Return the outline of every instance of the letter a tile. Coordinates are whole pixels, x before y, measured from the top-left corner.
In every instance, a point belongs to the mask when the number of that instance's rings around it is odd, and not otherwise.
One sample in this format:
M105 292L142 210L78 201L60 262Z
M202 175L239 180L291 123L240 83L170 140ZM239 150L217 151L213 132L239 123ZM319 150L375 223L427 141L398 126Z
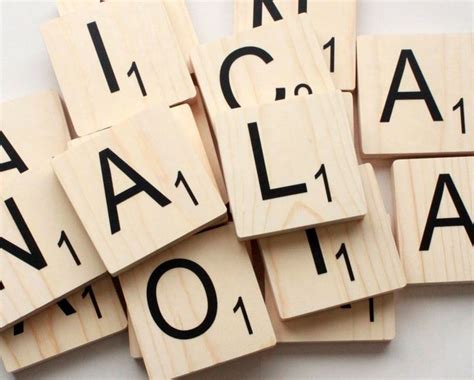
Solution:
M333 222L361 218L366 212L366 204L356 160L349 123L342 96L338 93L315 95L276 102L260 106L232 110L218 116L215 127L232 213L239 239L248 239Z
M53 156L66 150L66 144L70 138L66 121L58 94L54 92L49 91L1 103L0 118L0 186L6 181L15 179L20 174L25 172L29 169L37 168L50 160Z
M50 304L104 274L106 270L95 248L72 207L48 162L39 168L31 169L3 188L0 206L0 279L4 287L0 291L0 331L16 322L25 318L33 312Z
M190 57L213 127L216 114L230 109L257 105L309 93L322 93L336 90L321 51L315 32L307 15L301 15L276 22L211 43L199 46Z
M126 329L127 321L112 281L110 277L101 279L69 297L7 330L0 334L0 355L8 372L14 372L52 358L71 350L91 343Z
M173 378L187 374L271 347L275 344L275 338L271 324L245 245L237 241L231 224L199 234L171 248L164 253L156 256L120 276L120 280L130 315L144 359L148 374L151 379Z
M254 0L235 0L234 5L234 31L237 33L267 24L300 13L307 13L313 25L322 48L327 65L338 88L344 90L353 90L355 86L356 18L357 5L356 0Z
M459 157L457 158L443 158L400 160L394 162L392 169L396 209L397 233L398 245L402 262L409 284L457 283L474 281L474 157Z
M358 69L358 93L362 151L365 156L383 157L421 156L434 155L474 155L473 99L474 80L473 69L474 34L441 34L437 35L374 36L360 36L357 41Z
M43 25L42 32L50 57L76 132L81 136L106 128L121 122L150 106L159 103L173 105L187 101L195 96L195 89L184 59L179 47L163 3L158 1L145 3L137 2L108 2L64 15Z
M369 212L362 220L319 227L259 240L266 268L279 312L282 319L292 318L359 300L394 291L405 286L406 282L390 226L373 170L370 164L360 166L360 172Z
M160 250L202 229L225 216L226 209L220 197L202 146L196 147L200 139L195 123L176 123L172 113L166 106L151 108L118 125L90 137L72 147L66 152L53 160L53 166L60 181L110 273L115 275ZM188 120L193 121L190 109Z

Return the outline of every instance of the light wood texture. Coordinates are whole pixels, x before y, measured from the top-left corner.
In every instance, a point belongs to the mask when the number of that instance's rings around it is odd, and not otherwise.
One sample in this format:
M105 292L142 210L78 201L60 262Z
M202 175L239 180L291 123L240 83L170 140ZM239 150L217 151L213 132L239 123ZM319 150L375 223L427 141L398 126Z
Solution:
M387 157L433 155L474 154L473 101L474 77L473 73L474 49L474 34L453 34L447 35L364 36L358 37L357 48L360 116L362 151L365 155ZM407 93L411 92L418 93L425 88L424 82L430 90L424 92L421 99L412 99L396 100L390 118L388 112L392 103L387 101L392 83L394 83L394 92ZM466 132L462 134L460 99L462 98ZM429 108L425 99L429 93L435 104ZM397 66L403 74L399 82L395 74Z
M220 82L221 68L227 57L235 50L245 47L251 47L262 49L271 56L271 60L267 65L260 57L253 55L244 56L236 60L231 66L229 78L232 91L239 105L245 107L274 101L277 94L277 88L284 89L287 98L295 96L295 89L301 84L309 85L313 93L322 93L336 90L332 80L310 20L307 15L301 15L276 22L211 43L199 46L191 55L191 59L197 80L203 96L212 125L214 124L216 114L231 108L225 98ZM308 92L304 87L297 92L301 95Z
M109 272L115 275L144 259L148 256L204 228L215 221L225 216L226 210L211 176L209 166L194 123L176 123L172 111L165 107L153 107L120 124L104 131L73 147L53 160L53 167L80 218L94 243ZM143 190L116 206L120 230L112 228L114 224L109 217L99 155L109 149L171 202L163 206ZM108 159L114 196L134 187L135 181L113 162ZM188 119L192 120L192 113L187 107Z
M219 190L221 197L226 205L228 202L228 198L223 175L216 147L213 138L211 129L207 117L201 94L197 86L196 88L196 94L197 92L196 100L190 106L204 147L212 170L212 172Z
M190 52L199 44L186 4L185 0L126 0L130 2L136 1L142 4L159 2L163 3L173 30L176 36L179 47L186 61L189 70L192 72L192 66L190 62ZM73 12L83 9L87 7L96 6L102 2L99 0L56 0L58 11L61 16ZM105 0L104 2L123 1L123 0Z
M223 113L216 119L215 130L218 141L227 189L238 237L242 239L268 235L338 221L360 218L367 212L347 116L344 110L344 105L340 92L294 98L260 106L237 109ZM267 195L276 193L276 189L295 185L304 186L307 191L294 191L287 196ZM323 166L325 170L330 194L326 190L324 175L314 176ZM260 144L251 135L256 133L255 124L251 133L250 124L257 122ZM259 158L253 145L260 145L263 159ZM264 185L263 171L266 171L269 185ZM260 169L265 164L266 170Z
M444 158L401 160L395 161L392 168L395 204L396 208L397 240L402 262L409 284L425 284L470 282L474 281L474 157L460 157L458 158ZM437 223L442 224L444 219L454 219L455 224L465 223L465 225L443 226L436 227ZM429 227L432 223L435 228L431 230Z
M71 13L50 21L42 26L42 32L50 57L76 132L80 136L115 125L148 107L158 103L173 105L187 101L195 96L195 90L191 78L171 27L163 2L107 2L96 6ZM101 35L93 39L92 35Z
M106 270L85 230L71 205L48 162L39 168L31 169L20 176L16 181L12 181L2 188L0 237L2 238L0 256L0 279L4 288L0 290L0 331L25 318L33 312L50 304L104 274ZM14 247L8 247L10 242Z
M323 49L324 57L329 68L333 68L331 73L337 88L344 90L351 90L355 89L356 35L356 23L357 5L356 0L310 0L306 2L307 6L306 11L316 32L318 40ZM234 29L236 33L248 30L255 26L259 26L259 19L254 25L254 5L259 2L255 0L235 0L234 5ZM270 2L277 8L278 15L284 18L298 13L299 1L287 0L274 0ZM262 25L275 21L262 1Z
M35 169L51 159L55 155L66 150L66 144L70 137L60 99L56 92L48 91L2 103L0 113L0 135L0 164L7 164L14 160L10 167L3 167L0 171L0 188L5 181L14 180L20 173L30 169ZM23 164L18 167L17 154ZM15 153L11 154L10 146L14 149Z
M110 277L106 277L85 288L62 301L62 305L54 305L28 319L19 326L5 331L0 334L0 353L7 372L14 372L57 356L71 350L91 343L126 329L127 323L126 318ZM20 334L18 330L24 330ZM94 305L95 301L97 310Z
M280 320L274 298L270 286L265 286L265 301L272 323L278 343L296 343L329 342L374 341L388 341L395 338L395 307L394 296L392 293L372 298L373 301L365 300L356 302L332 309L289 320Z
M133 325L131 324L130 317L128 317L128 328L129 348L131 357L135 359L142 359L142 355L141 352Z
M238 242L233 232L233 228L230 224L223 227L199 234L175 246L166 252L153 258L120 276L122 286L130 315L144 359L148 374L151 379L172 378L183 375L258 351L271 347L275 344L275 338L259 287L249 258L243 243ZM170 336L156 324L149 307L150 299L158 302L164 320L172 327L179 330L190 330L204 324L202 334L188 339L181 339ZM155 288L152 274L178 259L192 261L202 268L208 275L212 283L205 286L195 272L185 268L175 268L165 272ZM242 308L235 309L240 298L242 302L253 334L249 333ZM207 293L213 287L216 293L216 303L208 301ZM204 323L207 313L211 316L210 325ZM217 309L214 315L208 304L214 304ZM147 289L151 286L151 295L147 298Z
M369 212L362 220L328 226L259 240L266 268L279 312L282 319L287 319L390 292L405 286L406 282L402 267L373 169L370 164L360 166L360 172Z

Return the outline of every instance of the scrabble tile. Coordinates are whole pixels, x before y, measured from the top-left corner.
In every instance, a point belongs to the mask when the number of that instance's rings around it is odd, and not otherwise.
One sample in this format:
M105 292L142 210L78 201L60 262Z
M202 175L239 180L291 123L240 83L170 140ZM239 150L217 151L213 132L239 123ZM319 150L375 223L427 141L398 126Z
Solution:
M97 252L73 209L48 162L39 168L31 169L15 181L10 182L2 188L0 238L0 280L4 287L0 292L0 331L16 322L25 318L35 311L45 307L104 274L106 270Z
M366 212L365 200L358 170L348 120L340 93L334 93L289 99L260 106L232 110L217 116L215 127L232 213L239 238L246 239L299 229L331 222L361 218Z
M198 151L199 136L195 124L175 122L170 108L157 106L149 109L129 119L125 122L101 132L78 144L53 160L54 170L110 273L115 275L144 259L148 256L202 229L225 216L226 210L211 176L202 145ZM188 108L190 121L192 116Z
M440 34L436 35L375 36L360 36L357 41L359 98L362 151L367 156L392 157L434 155L474 155L473 102L474 77L473 72L473 60L474 43L473 34Z
M0 353L7 372L14 372L55 357L71 350L91 343L126 329L127 320L110 277L105 277L43 311L5 331L0 334Z
M279 312L282 319L287 319L390 292L405 286L406 282L389 221L371 164L359 166L368 207L368 213L362 220L310 229L259 240L266 268Z
M474 157L460 157L458 158L443 158L400 160L395 161L392 167L392 171L396 211L397 241L401 259L409 284L457 283L474 281Z
M234 4L234 32L240 32L286 18L286 17L300 13L307 13L312 23L323 51L325 60L337 87L343 90L353 90L355 86L356 24L357 5L355 0L328 1L324 0L295 1L287 0L236 0Z
M280 320L274 298L270 286L265 286L265 301L272 323L278 343L340 342L361 341L388 341L395 338L395 305L393 292L388 294L344 305L328 310L288 320Z
M165 253L156 256L120 276L120 280L130 315L144 359L150 379L173 378L271 347L275 344L275 338L259 287L244 245L235 238L232 225L228 225L199 234L171 248Z
M38 167L51 159L51 157L66 150L66 144L69 138L68 128L58 94L52 91L47 91L7 102L1 103L0 120L0 185L5 181L14 180L19 174Z
M191 104L191 109L204 147L210 164L212 172L219 190L221 197L226 205L228 202L228 198L223 175L217 151L214 142L211 129L206 114L205 107L203 103L201 94L197 86L196 91L197 94L195 102Z
M137 359L141 359L143 358L141 352L136 336L135 330L132 324L131 325L130 317L128 317L128 328L129 346L130 354L132 358Z
M162 2L165 7L172 29L175 34L180 49L186 61L189 70L192 72L192 67L190 63L190 53L192 49L198 45L198 39L193 26L186 4L184 0L149 0L146 2L140 1L142 4L158 2ZM61 16L87 7L96 6L104 0L56 0L58 11ZM106 2L121 1L123 2L123 0L106 0ZM134 0L127 0L130 2Z
M252 106L308 93L322 93L336 90L310 20L305 14L276 22L211 43L199 46L190 56L209 116L212 124L214 124L216 114L227 109Z
M48 22L42 26L42 32L50 57L76 132L81 136L115 125L145 109L158 103L173 105L187 101L195 96L195 89L173 32L163 2L108 2L76 12L70 13Z

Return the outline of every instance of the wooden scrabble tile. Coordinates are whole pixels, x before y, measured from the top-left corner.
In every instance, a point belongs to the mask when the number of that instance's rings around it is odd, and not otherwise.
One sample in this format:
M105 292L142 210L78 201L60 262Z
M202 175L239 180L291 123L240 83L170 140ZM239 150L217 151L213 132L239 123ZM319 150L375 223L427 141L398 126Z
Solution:
M129 349L131 357L135 359L141 359L143 358L141 352L137 339L136 335L135 330L132 324L131 325L130 317L128 317L128 329L129 345Z
M433 155L474 154L473 101L474 78L473 73L474 34L441 34L437 35L375 36L360 36L357 41L359 98L362 151L367 156L391 157Z
M50 57L76 132L80 136L115 125L148 107L158 103L173 105L187 101L195 96L195 90L189 73L173 32L163 2L108 2L66 15L48 22L41 29Z
M199 234L171 248L166 252L155 257L119 276L130 315L150 379L173 378L271 347L275 344L275 338L259 287L244 245L235 238L232 225L228 225Z
M184 0L148 0L145 2L142 0L138 0L143 4L158 2L162 2L165 7L172 29L175 34L179 47L186 61L189 70L192 72L192 66L190 62L190 56L191 50L197 46L199 42L192 23L186 4ZM89 7L96 6L102 2L105 2L102 0L56 0L58 11L61 16L76 11ZM106 2L121 1L123 2L123 0L106 0ZM132 2L134 0L128 0L128 2Z
M219 190L221 197L226 205L228 202L228 198L223 175L217 151L214 142L211 130L206 114L201 94L197 86L196 91L197 94L195 102L191 104L191 108L198 130L210 164L212 172Z
M402 262L409 284L474 282L474 157L460 157L458 158L443 158L400 160L394 162L392 170L396 210L397 236L398 246Z
M305 14L276 22L211 43L199 46L190 56L211 122L214 125L216 114L227 109L252 106L309 93L323 93L336 90L310 20Z
M366 212L365 198L358 171L348 120L340 92L289 99L260 106L237 109L220 114L216 119L215 127L232 213L239 238L245 239L299 229L326 223L361 218Z
M66 121L58 94L53 91L49 91L2 103L0 113L0 186L5 181L14 180L19 174L38 167L50 160L53 156L66 150L66 144L70 137Z
M48 162L39 168L31 169L15 181L10 182L2 188L0 238L0 280L3 284L0 294L0 331L14 323L27 317L33 312L50 304L104 274L106 270L98 254L71 205Z
M356 0L338 0L334 1L320 0L299 1L283 0L272 0L268 1L256 0L236 0L234 4L234 32L240 32L276 21L300 13L307 13L312 23L323 51L325 60L337 87L343 90L353 90L355 86L356 20L357 7Z
M282 319L287 319L390 292L405 286L406 282L402 267L373 169L370 164L359 166L368 207L368 214L361 220L300 231L259 240L266 268L279 312Z
M177 123L173 118L173 111L163 106L148 109L125 122L101 132L78 144L53 160L53 166L60 181L110 273L115 275L144 259L148 256L204 228L225 215L226 210L211 176L209 167L202 144L198 150L199 136L195 123ZM191 111L187 108L191 122L192 118Z
M0 334L0 353L7 372L14 372L57 356L71 350L91 343L126 329L127 320L110 277L106 277L85 288L41 312L5 331Z
M393 292L388 294L344 305L336 308L288 320L280 320L273 295L270 286L265 286L265 301L272 323L278 343L336 342L363 341L388 341L395 338L395 305Z

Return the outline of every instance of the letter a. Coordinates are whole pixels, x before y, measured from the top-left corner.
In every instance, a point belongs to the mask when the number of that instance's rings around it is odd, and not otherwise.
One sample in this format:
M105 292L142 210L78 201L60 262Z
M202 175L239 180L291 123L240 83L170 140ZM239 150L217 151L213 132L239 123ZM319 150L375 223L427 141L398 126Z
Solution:
M0 237L0 249L3 249L12 255L38 270L48 266L39 248L24 219L13 198L10 198L5 200L5 204L16 225L30 252L26 251L2 237Z
M120 223L118 215L117 206L121 203L141 192L145 192L161 206L164 207L172 202L132 168L111 150L108 148L99 152L100 163L109 219L111 234L114 234L120 231ZM114 188L111 175L109 160L128 177L136 184L118 194L114 194Z
M434 122L435 121L443 121L442 117L430 90L427 83L417 62L414 53L410 48L406 50L402 50L398 61L390 88L382 114L380 122L390 122L391 116L396 100L424 100ZM409 91L405 92L399 91L400 86L407 62L408 62L419 87L419 91Z
M474 245L474 226L451 177L449 174L440 174L436 186L431 206L429 212L424 232L422 238L419 250L422 251L428 251L429 249L433 234L435 228L440 227L465 226L464 227L472 245ZM445 186L449 193L459 216L455 218L437 218Z
M0 172L11 170L16 168L21 174L29 169L9 141L5 135L1 130L0 133L0 145L6 153L10 159L10 161L0 163Z

